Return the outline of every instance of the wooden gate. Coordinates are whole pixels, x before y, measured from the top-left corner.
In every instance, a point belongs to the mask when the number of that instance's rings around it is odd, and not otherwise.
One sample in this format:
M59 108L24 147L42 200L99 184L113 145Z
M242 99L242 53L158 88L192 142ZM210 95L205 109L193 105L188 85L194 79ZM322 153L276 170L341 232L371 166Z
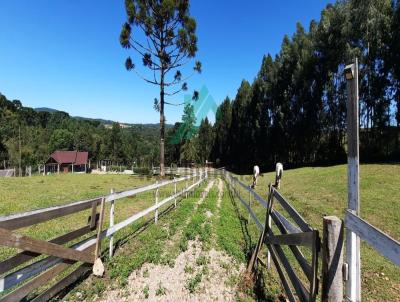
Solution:
M17 301L21 300L33 290L47 283L76 262L82 263L78 268L59 282L46 290L37 296L33 301L46 301L62 288L69 285L85 272L90 271L96 257L93 255L94 245L85 245L87 239L68 247L63 245L71 241L96 230L100 231L101 227L98 222L100 214L97 210L99 204L104 202L104 197L95 199L78 202L68 205L49 208L11 216L7 219L0 221L0 245L23 250L23 251L10 258L7 259L0 263L0 275L7 273L0 281L0 291L9 291L21 283L23 284L2 298L1 301ZM88 219L88 224L78 229L48 241L36 239L13 232L15 230L51 220L57 218L76 213L91 208L91 215ZM15 270L23 264L31 262L41 255L47 255L49 256L28 266Z
M267 246L268 252L268 259L272 258L289 301L315 301L318 291L318 259L320 250L321 242L318 230L312 228L287 200L270 184L267 202L250 188L236 178L231 176L230 172L225 172L226 178L235 196L237 196L252 217L261 232L257 245L249 262L248 271L250 273L255 269L260 261L260 252L263 245ZM237 184L250 193L266 210L264 225L259 221L251 206L251 201L246 202L241 195ZM300 278L298 272L290 262L287 254L281 246L288 246L292 255L304 274L306 278ZM311 254L311 259L309 262L302 252L299 247L307 247ZM274 202L278 203L287 215L283 215L276 209L274 209ZM279 234L274 233L276 228L279 232Z

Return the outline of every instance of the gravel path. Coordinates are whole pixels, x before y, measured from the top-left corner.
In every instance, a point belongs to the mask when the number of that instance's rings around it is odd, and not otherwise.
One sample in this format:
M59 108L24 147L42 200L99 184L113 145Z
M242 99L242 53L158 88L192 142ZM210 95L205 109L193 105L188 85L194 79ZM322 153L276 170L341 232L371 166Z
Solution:
M180 254L176 259L173 267L165 265L158 265L147 263L130 275L126 288L107 291L99 301L181 301L236 301L236 284L239 277L244 269L244 265L236 265L234 260L225 253L214 249L203 251L201 242L197 240L188 242L188 249ZM196 208L204 201L215 182L211 181L204 190L201 197L196 204ZM218 178L218 194L217 205L219 210L221 203L223 191L223 182Z

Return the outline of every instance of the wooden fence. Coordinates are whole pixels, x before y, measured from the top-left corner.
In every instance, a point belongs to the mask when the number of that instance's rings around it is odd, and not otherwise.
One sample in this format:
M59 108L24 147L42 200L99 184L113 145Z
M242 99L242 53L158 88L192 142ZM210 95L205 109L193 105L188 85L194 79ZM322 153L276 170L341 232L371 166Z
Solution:
M261 233L257 245L249 263L248 272L251 272L260 260L259 254L264 243L268 250L268 265L271 257L274 263L289 301L296 301L296 296L299 301L315 301L318 291L318 259L321 242L318 230L312 228L296 210L292 206L273 186L269 185L269 192L267 202L253 190L226 171L223 172L233 195L238 198L249 213L259 229ZM265 208L265 220L263 225L252 209L250 197L247 201L240 194L240 187L250 194L261 205ZM290 262L281 246L288 246L295 259L306 277L308 285L305 285ZM279 203L286 213L295 223L293 223L273 207L274 202ZM299 246L306 247L311 250L311 261L308 261L299 248ZM272 221L280 233L281 234L275 234L272 228Z
M0 301L18 301L26 299L27 295L39 287L48 283L58 275L78 262L80 266L54 285L37 294L33 301L48 301L63 289L73 283L84 274L92 270L93 265L98 258L102 240L108 237L112 238L113 234L148 214L155 212L155 222L158 218L158 209L163 206L174 201L176 207L176 200L191 191L202 183L208 174L201 170L197 170L197 174L190 175L121 192L114 192L108 195L64 205L5 216L0 216L0 245L21 250L21 252L5 260L0 263L0 293L7 293ZM48 241L31 238L14 232L16 230L54 219L83 211L91 208L91 213L87 225ZM156 192L154 205L133 215L114 225L114 204L116 200L154 190ZM171 196L159 201L158 189L168 185L174 185L174 192ZM107 229L103 229L105 203L110 203L110 225ZM96 234L69 246L64 245L92 232ZM178 192L176 184L185 181L185 187ZM110 255L112 255L113 248L111 239L110 246ZM189 186L188 179L194 180ZM38 257L45 254L49 257Z
M267 202L248 186L240 181L230 173L224 170L223 172L233 194L238 198L249 213L249 217L254 220L261 233L256 249L249 263L249 271L258 263L258 255L263 244L268 247L268 267L270 257L272 258L288 298L291 301L314 301L318 292L318 257L322 256L322 271L323 279L321 301L338 301L343 299L343 282L355 281L355 276L350 273L350 260L342 258L344 242L343 227L354 233L382 255L400 267L400 242L392 238L357 215L350 209L346 210L344 223L336 217L328 216L324 217L324 241L322 254L320 252L321 240L317 230L313 229L278 191L270 185ZM288 245L303 272L307 277L309 284L308 290L298 277L280 245ZM254 212L251 205L252 197L266 209L265 222L262 224ZM309 264L297 246L305 246L311 249L312 258ZM282 207L295 224L290 221L273 207L274 200ZM243 189L250 194L247 200L241 195L239 188ZM272 221L281 234L276 236L272 230ZM361 285L357 289L361 294ZM354 301L347 297L347 301Z

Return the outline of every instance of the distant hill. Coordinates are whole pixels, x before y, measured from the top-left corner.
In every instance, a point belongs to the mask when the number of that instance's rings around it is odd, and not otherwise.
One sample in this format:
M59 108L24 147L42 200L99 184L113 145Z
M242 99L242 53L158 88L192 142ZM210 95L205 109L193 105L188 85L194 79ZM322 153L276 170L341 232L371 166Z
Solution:
M148 128L159 127L159 123L144 123L146 124L137 123L131 124L133 123L122 123L120 122L121 127L125 128L134 127L141 127ZM106 126L110 126L116 121L104 119L98 118L90 118L78 116L70 116L73 118L81 120L96 121ZM37 107L39 108L34 108L35 111L40 112L47 112L52 113L56 112L61 111L53 108L45 107ZM171 128L174 126L170 124L166 124L166 129Z
M53 113L58 111L60 111L52 108L44 107L37 107L39 108L34 108L35 111L40 112L46 112Z

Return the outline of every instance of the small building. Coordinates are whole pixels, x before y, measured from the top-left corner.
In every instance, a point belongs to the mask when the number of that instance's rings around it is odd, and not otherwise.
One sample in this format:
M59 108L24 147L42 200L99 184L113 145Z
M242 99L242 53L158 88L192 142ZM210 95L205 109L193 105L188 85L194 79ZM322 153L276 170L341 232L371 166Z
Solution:
M56 151L51 154L49 158L45 164L44 174L49 173L47 172L54 173L69 173L80 172L87 173L88 157L88 152L72 151Z

